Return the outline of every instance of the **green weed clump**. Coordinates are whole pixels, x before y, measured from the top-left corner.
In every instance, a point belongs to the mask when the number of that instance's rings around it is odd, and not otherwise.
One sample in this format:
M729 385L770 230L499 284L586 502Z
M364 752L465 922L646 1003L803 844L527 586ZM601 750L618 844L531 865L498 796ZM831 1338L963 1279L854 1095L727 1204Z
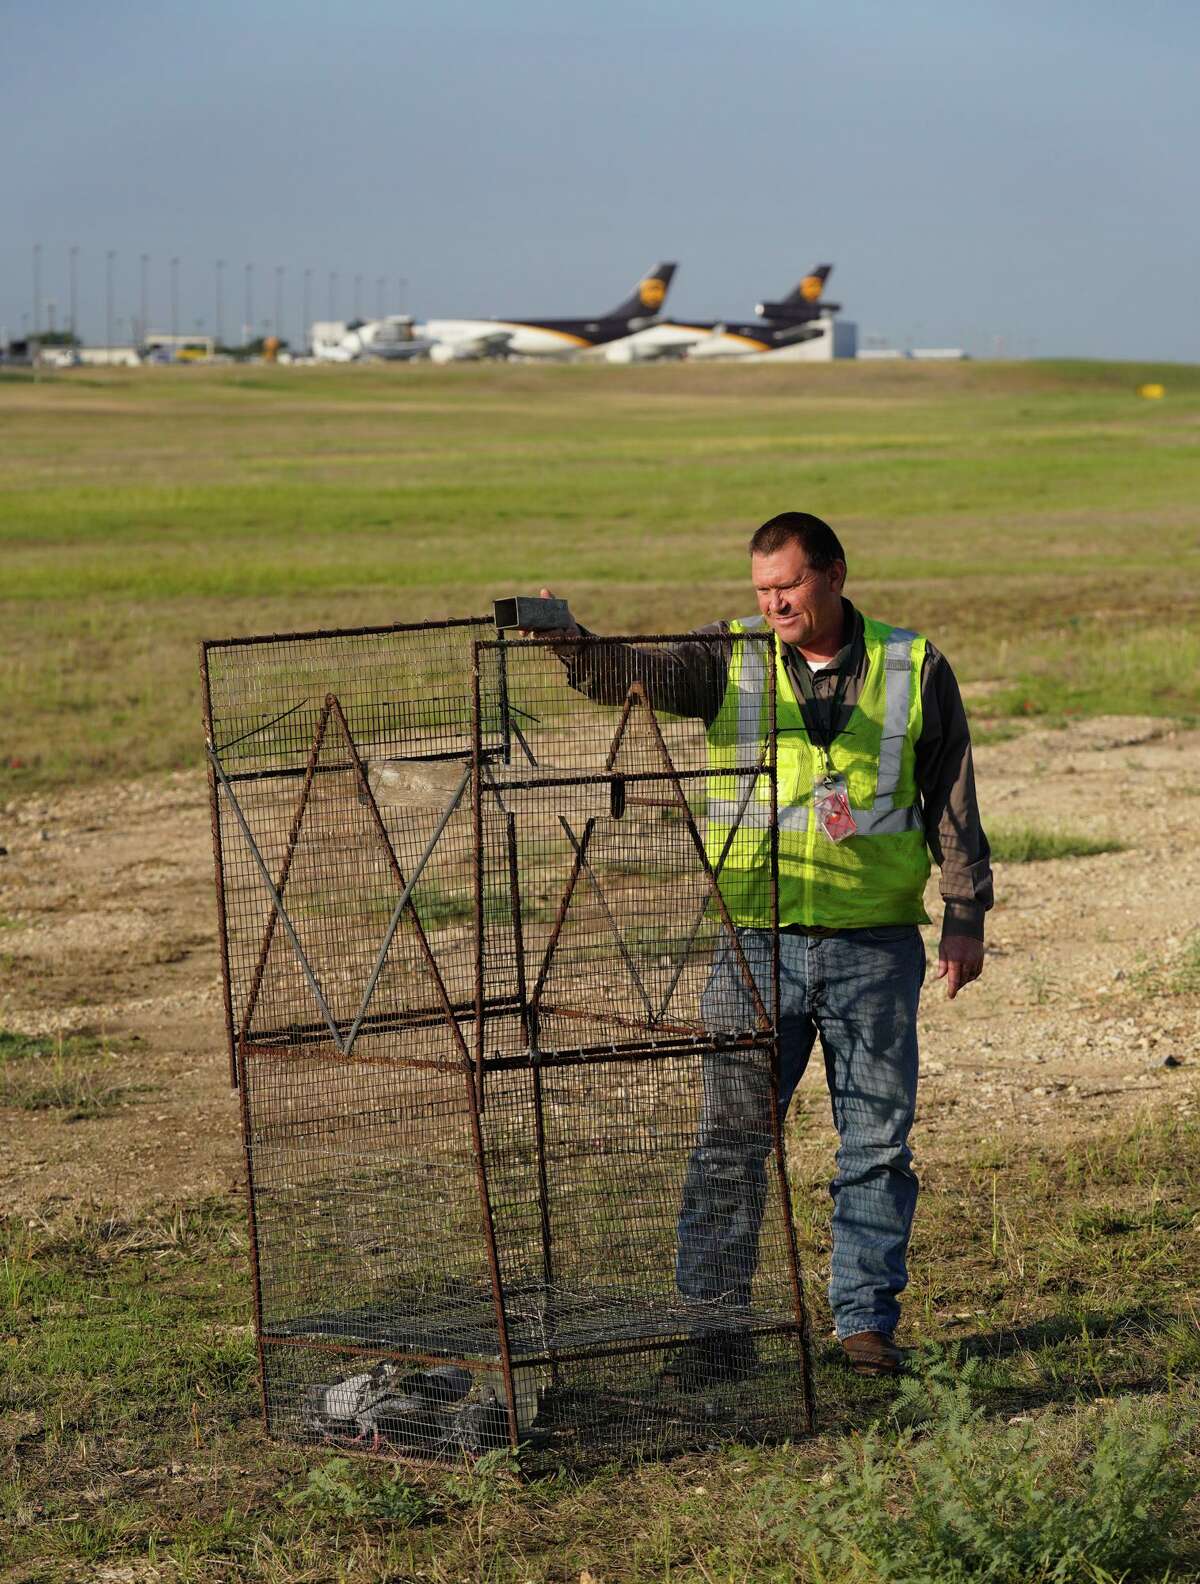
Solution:
M1045 830L1028 825L1001 828L988 834L992 855L997 862L1012 863L1026 863L1092 856L1125 850L1125 844L1115 839L1093 837L1078 833Z
M1200 992L1200 930L1190 935L1178 955L1169 972L1169 986L1173 992L1181 994L1196 993Z
M1183 996L1200 994L1200 929L1189 934L1178 949L1163 960L1155 961L1143 959L1131 978L1132 987L1141 995L1170 996Z
M390 1468L382 1473L346 1458L333 1458L309 1472L306 1482L287 1491L282 1499L285 1506L352 1519L385 1520L390 1524L408 1526L427 1518L437 1510L437 1503L425 1492L405 1479L399 1470Z
M46 1059L55 1054L62 1055L68 1053L79 1056L90 1056L100 1049L101 1042L94 1036L83 1034L44 1036L32 1036L0 1028L0 1065L30 1059Z
M436 1486L428 1489L407 1478L399 1467L336 1456L308 1472L307 1479L286 1489L281 1498L284 1507L322 1518L343 1518L406 1527L452 1515L458 1507L479 1504L518 1490L519 1467L516 1457L509 1448L497 1448L456 1472L444 1474ZM554 1480L536 1482L541 1491L553 1489Z
M0 1106L32 1112L55 1111L67 1122L91 1120L110 1114L150 1087L112 1079L109 1068L112 1055L95 1036L83 1034L34 1037L0 1029Z
M971 740L974 747L985 747L1001 745L1012 740L1020 735L1021 729L1013 720L1004 720L971 727Z
M794 1535L812 1578L831 1584L1015 1584L1086 1584L1166 1578L1175 1555L1174 1531L1193 1489L1192 1477L1172 1458L1172 1430L1165 1422L1139 1418L1128 1402L1107 1408L1076 1449L1053 1437L1044 1450L1032 1425L989 1430L982 1409L972 1403L971 1373L937 1367L900 1385L894 1417L919 1421L896 1430L877 1427L848 1443L818 1494L775 1480L768 1495L777 1530Z

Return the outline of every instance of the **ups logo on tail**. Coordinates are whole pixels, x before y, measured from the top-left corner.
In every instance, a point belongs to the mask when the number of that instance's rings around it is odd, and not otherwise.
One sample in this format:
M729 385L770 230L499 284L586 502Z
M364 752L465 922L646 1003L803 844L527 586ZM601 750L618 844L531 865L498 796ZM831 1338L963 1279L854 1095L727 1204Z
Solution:
M821 296L823 285L822 277L815 275L807 275L800 283L799 292L806 302L816 302Z
M666 286L662 280L654 277L643 279L639 286L638 293L640 302L647 310L654 311L661 307L666 295Z

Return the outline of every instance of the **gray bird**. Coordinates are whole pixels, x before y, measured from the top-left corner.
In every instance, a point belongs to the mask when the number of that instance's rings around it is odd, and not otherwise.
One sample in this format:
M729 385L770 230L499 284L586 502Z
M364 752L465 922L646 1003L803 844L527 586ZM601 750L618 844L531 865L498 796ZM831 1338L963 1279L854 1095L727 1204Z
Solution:
M369 1371L361 1372L340 1381L309 1386L305 1392L303 1418L306 1428L318 1434L356 1444L368 1443L374 1451L386 1440L437 1442L444 1433L441 1421L446 1411L467 1395L473 1382L469 1372L457 1366L443 1365L402 1375L398 1365L385 1360Z
M506 1406L497 1397L493 1388L485 1387L478 1401L466 1405L453 1416L453 1423L438 1447L438 1452L463 1453L473 1456L508 1444L508 1423Z

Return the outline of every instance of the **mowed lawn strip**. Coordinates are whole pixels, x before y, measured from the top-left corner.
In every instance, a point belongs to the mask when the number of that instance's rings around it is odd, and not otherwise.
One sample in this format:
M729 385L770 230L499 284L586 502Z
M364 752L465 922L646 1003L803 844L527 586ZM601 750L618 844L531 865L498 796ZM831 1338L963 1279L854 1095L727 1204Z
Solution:
M988 703L997 715L1043 712L1200 713L1200 504L1195 491L1200 371L1117 365L1029 364L722 369L472 368L82 371L46 380L0 378L0 681L7 704L0 732L0 792L194 765L199 737L194 643L200 637L487 611L494 596L550 583L570 595L581 618L600 629L674 631L748 606L741 546L759 520L786 506L818 511L843 531L851 554L851 592L871 613L928 629L966 679L1001 684ZM1140 401L1135 386L1152 373L1168 385L1166 402Z
M1200 1515L1200 1333L1191 1290L1200 1247L1200 1135L1194 1122L1168 1120L1094 1136L1061 1153L1052 1144L996 1147L926 1180L914 1251L906 1340L925 1344L921 1385L908 1390L848 1376L838 1364L820 1294L828 1231L819 1142L799 1137L793 1157L805 1260L815 1302L821 1434L796 1446L733 1449L641 1467L563 1473L523 1486L497 1457L477 1471L425 1471L267 1442L259 1426L244 1222L236 1196L131 1220L102 1210L4 1225L0 1296L7 1342L0 1416L6 1470L0 1484L1 1579L67 1582L86 1568L149 1562L168 1578L302 1579L576 1580L585 1569L603 1581L794 1580L869 1584L884 1576L878 1553L907 1532L889 1523L871 1555L857 1553L872 1504L909 1523L919 1496L929 1509L908 1538L925 1556L950 1545L969 1559L966 1529L1022 1522L1081 1552L1064 1581L1091 1579L1134 1546L1133 1580L1196 1574ZM954 1577L1028 1580L1041 1572L986 1572L969 1564ZM822 1533L843 1537L836 1565L821 1560ZM907 1566L888 1575L906 1584L931 1576ZM976 1519L958 1509L970 1481ZM963 1408L980 1414L961 1435Z

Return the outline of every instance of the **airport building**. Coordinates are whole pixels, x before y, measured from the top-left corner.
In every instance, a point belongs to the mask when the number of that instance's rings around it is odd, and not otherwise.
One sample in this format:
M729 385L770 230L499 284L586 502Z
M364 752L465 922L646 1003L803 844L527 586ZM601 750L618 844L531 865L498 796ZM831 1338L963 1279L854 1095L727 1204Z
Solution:
M858 330L855 322L824 315L813 322L813 328L819 331L818 335L791 345L785 345L762 355L774 363L784 361L823 362L856 358L858 354Z

